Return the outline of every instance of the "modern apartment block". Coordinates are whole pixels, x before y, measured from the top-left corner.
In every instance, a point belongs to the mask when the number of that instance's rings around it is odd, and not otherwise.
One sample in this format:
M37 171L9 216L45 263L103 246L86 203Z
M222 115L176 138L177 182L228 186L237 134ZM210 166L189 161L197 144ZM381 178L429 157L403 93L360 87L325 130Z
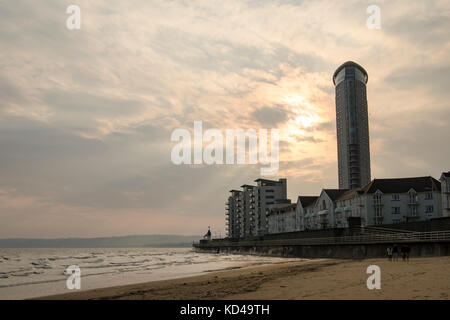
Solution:
M262 235L266 234L268 229L268 222L267 215L272 208L281 207L290 204L290 200L286 199L287 189L287 184L286 179L273 180L261 179L256 179L256 185L251 185L245 184L241 186L242 190L231 190L226 205L227 227L227 236L231 238L243 238L251 236Z
M371 178L369 140L368 112L366 90L366 86L368 79L368 75L364 68L352 61L348 61L341 65L335 72L333 76L333 82L335 86L336 117L338 160L339 189L354 189L363 186L370 182Z
M227 201L226 206L226 230L228 238L239 238L241 233L242 215L242 191L238 190L229 190L230 194Z
M242 192L243 206L243 214L242 212L243 217L242 222L243 220L243 227L241 231L240 236L241 237L253 236L257 234L256 223L256 218L257 220L256 213L256 199L257 195L256 190L256 186L245 184L241 186L243 190Z
M287 183L286 179L279 179L278 181L272 180L262 179L258 179L254 181L257 183L256 190L256 227L258 235L265 235L268 231L268 224L267 215L272 207L276 204L276 200L283 200L287 198Z
M362 226L370 226L429 220L431 219L450 216L450 172L443 172L439 181L430 176L422 177L382 179L375 179L361 188L351 189L323 189L319 196L299 196L296 203L292 204L286 197L285 178L277 181L258 179L258 186L243 185L244 191L233 190L228 203L228 219L230 228L229 237L245 237L255 235L335 228L342 228L349 227L349 218L359 218ZM264 233L261 233L261 227L263 220L266 226ZM240 203L244 203L244 211L240 211ZM264 217L259 213L265 208ZM247 191L248 195L244 196Z

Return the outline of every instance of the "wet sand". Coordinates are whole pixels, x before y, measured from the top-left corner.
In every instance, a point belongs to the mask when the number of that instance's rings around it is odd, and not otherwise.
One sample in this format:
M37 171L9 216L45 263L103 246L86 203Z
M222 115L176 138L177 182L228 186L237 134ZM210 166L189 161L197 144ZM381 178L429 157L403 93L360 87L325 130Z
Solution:
M450 278L448 273L450 269L450 257L412 258L409 263L401 261L391 262L385 259L349 260L322 259L294 262L209 273L204 275L186 278L145 283L70 293L48 297L43 299L153 299L170 300L185 299L189 300L210 299L253 299L257 300L272 299L425 299L449 299L450 291ZM378 265L381 270L381 290L368 290L366 283L369 276L366 272L368 265Z

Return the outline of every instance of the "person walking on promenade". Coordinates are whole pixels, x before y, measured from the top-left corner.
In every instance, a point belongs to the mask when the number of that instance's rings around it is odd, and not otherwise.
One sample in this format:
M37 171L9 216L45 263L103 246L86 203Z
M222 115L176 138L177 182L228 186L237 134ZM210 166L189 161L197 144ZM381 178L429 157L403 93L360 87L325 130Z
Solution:
M204 238L207 238L205 239L209 241L210 239L211 241L211 233L210 228L208 225L208 230L206 234L205 233Z
M393 255L392 251L393 251L392 247L389 246L387 249L387 254L389 262L390 261L392 261L392 253Z
M395 243L392 250L393 254L393 261L398 261L398 256L399 252L398 247Z

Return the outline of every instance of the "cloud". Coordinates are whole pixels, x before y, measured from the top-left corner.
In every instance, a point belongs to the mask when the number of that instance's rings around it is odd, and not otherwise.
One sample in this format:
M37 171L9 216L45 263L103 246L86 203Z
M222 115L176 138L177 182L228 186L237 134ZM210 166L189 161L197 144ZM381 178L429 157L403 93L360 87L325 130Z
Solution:
M257 121L262 125L271 128L273 128L282 123L286 122L289 116L289 112L288 112L283 108L279 106L273 107L262 107L252 112L250 116Z
M0 191L1 236L94 236L153 232L195 234L202 232L208 224L224 230L224 205L228 191L259 177L259 165L207 166L176 166L170 162L171 133L176 127L192 130L194 121L202 120L205 128L231 129L264 127L280 129L280 173L272 178L287 177L290 196L319 194L321 187L337 187L337 165L334 88L331 77L335 69L344 61L355 60L369 72L368 97L373 177L434 174L448 169L448 155L445 151L450 106L448 96L450 41L447 34L450 8L446 1L414 2L397 0L380 2L382 18L381 30L366 29L367 3L359 1L193 1L78 1L82 16L81 30L71 31L65 27L67 1L49 0L38 5L26 0L2 2L0 13L0 44L3 50L0 60Z

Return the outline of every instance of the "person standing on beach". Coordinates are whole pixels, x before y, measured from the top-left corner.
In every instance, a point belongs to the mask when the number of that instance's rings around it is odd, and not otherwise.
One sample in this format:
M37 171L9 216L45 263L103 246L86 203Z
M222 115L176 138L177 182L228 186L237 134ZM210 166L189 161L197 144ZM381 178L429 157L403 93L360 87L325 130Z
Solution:
M392 251L393 253L393 261L398 261L398 257L399 251L397 245L394 244Z
M392 247L389 246L387 249L387 254L389 262L390 261L392 261L392 252L393 254L392 250L393 251Z
M400 247L400 251L402 258L403 261L406 261L406 247L407 246L403 245Z
M409 257L411 248L409 246L405 246L405 252L406 262L409 262Z

